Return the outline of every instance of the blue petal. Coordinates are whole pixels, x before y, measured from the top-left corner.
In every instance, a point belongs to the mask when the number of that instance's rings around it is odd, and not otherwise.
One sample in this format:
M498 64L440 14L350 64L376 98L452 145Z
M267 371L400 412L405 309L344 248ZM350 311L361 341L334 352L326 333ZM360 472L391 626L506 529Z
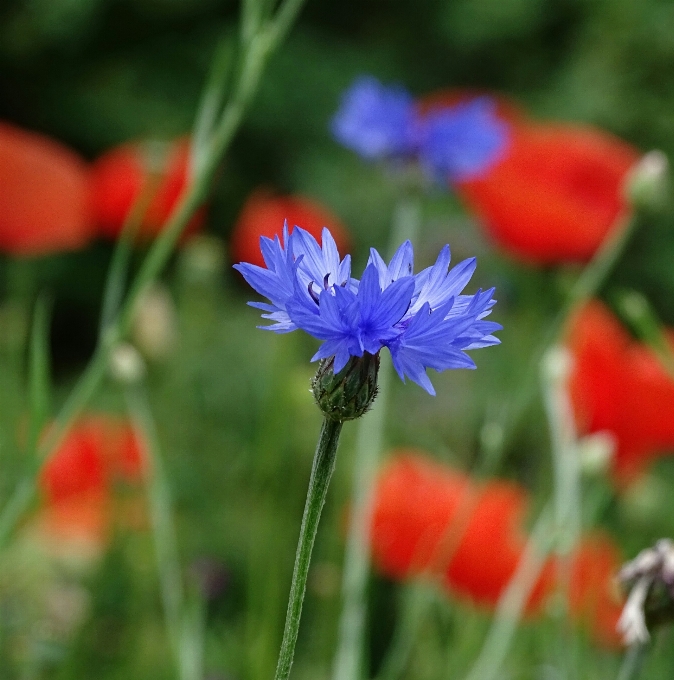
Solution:
M401 87L385 87L372 76L364 76L357 79L342 97L340 107L333 119L330 126L332 133L339 143L368 159L377 159L408 154L412 149L412 133L414 114L414 102L411 96Z
M430 174L441 182L449 180L455 182L471 179L484 173L501 157L509 143L509 126L495 115L495 103L487 97L482 97L475 100L433 112L420 121L420 163Z

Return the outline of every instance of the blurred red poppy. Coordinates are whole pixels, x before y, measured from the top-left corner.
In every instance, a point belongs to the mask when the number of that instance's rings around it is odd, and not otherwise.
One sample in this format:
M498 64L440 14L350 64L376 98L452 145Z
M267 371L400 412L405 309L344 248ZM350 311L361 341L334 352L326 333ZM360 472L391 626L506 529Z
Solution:
M594 639L604 646L617 648L624 645L616 627L624 602L618 590L615 579L622 562L621 555L614 544L607 535L597 532L583 538L571 560L571 574L569 588L569 606L572 617L588 627Z
M620 216L628 209L623 190L626 175L639 158L638 151L619 139L591 127L557 123L533 124L522 120L512 127L510 146L503 158L479 178L457 183L456 190L468 207L476 213L495 242L509 254L528 262L545 265L569 261L585 261L591 258Z
M86 544L99 550L105 545L111 527L115 485L120 482L133 485L141 481L147 470L147 462L137 435L127 422L110 416L100 415L88 415L73 426L61 444L40 469L38 482L44 501L36 521L42 535L52 542L60 540Z
M87 204L88 166L74 151L45 136L19 128L4 122L0 123L0 251L21 256L38 256L54 252L73 250L84 247L95 235Z
M441 578L450 591L467 597L480 604L494 606L514 573L527 540L521 525L527 505L526 493L518 485L503 481L492 481L481 484L464 475L414 452L396 452L381 474L376 487L371 538L373 559L382 572L393 578L404 578L425 573ZM550 586L551 568L546 567L529 601L528 610L535 611Z
M574 365L569 385L579 430L585 434L607 430L615 436L617 447L615 454L614 469L618 482L625 483L634 478L656 457L664 451L674 451L674 420L670 417L674 407L674 381L651 349L633 340L608 309L600 301L593 301L576 314L570 329L567 342L574 358ZM674 348L674 335L670 333L671 343Z
M179 139L169 142L130 142L111 149L96 160L92 167L91 178L91 201L93 215L100 232L103 236L114 239L119 235L131 210L143 191L151 191L153 195L146 210L139 231L139 239L148 240L157 235L173 211L187 184L189 167L190 143L188 139ZM203 223L204 213L202 209L193 216L186 233L191 233L199 229Z
M325 207L316 201L299 195L279 196L266 189L258 189L249 196L240 213L231 236L231 257L234 262L246 262L265 267L261 254L259 242L261 236L272 238L277 235L281 236L286 219L291 233L294 226L298 226L306 230L320 242L323 227L327 227L333 236L342 255L348 252L350 243L348 232L338 218Z
M526 491L517 484L501 480L478 482L415 451L395 452L380 474L375 490L371 537L372 560L384 574L397 580L425 574L440 579L450 592L466 597L479 604L494 608L522 558L527 539L522 523L529 503ZM600 642L613 645L619 640L613 629L620 612L620 602L610 590L611 579L621 565L618 553L609 538L597 534L583 539L572 558L569 597L570 616L575 620L587 623L594 637ZM526 611L531 616L540 610L546 598L553 591L557 577L556 558L552 557L545 564L529 599Z

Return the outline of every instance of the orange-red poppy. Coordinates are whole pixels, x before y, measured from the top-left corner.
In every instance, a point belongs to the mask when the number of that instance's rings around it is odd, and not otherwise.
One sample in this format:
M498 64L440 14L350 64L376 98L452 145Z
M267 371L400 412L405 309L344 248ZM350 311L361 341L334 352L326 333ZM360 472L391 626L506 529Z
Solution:
M381 572L394 579L404 579L425 574L439 581L452 593L488 607L494 607L512 578L523 555L527 539L523 526L529 500L526 491L516 483L500 480L478 482L415 451L396 451L380 474L375 488L371 536L372 559ZM619 553L608 537L598 534L583 538L572 557L569 593L570 618L587 624L595 638L602 643L613 645L619 641L613 629L620 612L620 603L611 589L612 579L620 565ZM526 609L528 616L538 612L557 582L557 558L551 557L546 562L530 595Z
M595 640L604 646L618 648L624 643L616 628L624 602L618 591L615 579L622 563L621 556L615 545L607 535L597 532L584 537L571 559L571 572L569 586L569 608L573 619L587 626Z
M515 484L505 481L475 482L465 475L413 451L396 453L381 473L376 487L371 538L373 559L381 571L391 577L399 579L426 573L441 580L450 591L467 597L478 603L494 606L512 577L527 542L522 526L528 500L525 491ZM549 589L551 570L546 566L529 601L528 611L535 610Z
M56 141L38 133L27 131L5 122L0 122L0 251L19 256L36 256L82 248L94 237L94 231L88 207L88 167L84 160L73 151Z
M502 159L480 177L457 183L456 190L469 208L475 212L496 244L506 252L521 260L545 265L571 261L587 261L592 257L623 213L628 210L624 190L626 176L639 157L638 151L620 139L591 127L559 123L539 124L522 121L512 126L510 144Z
M259 244L261 235L271 238L277 235L281 236L286 219L290 233L295 225L307 230L320 244L322 228L327 226L335 240L342 256L348 251L350 239L347 230L336 216L327 208L315 200L300 195L279 196L266 189L258 189L248 197L237 219L231 238L231 256L233 261L251 263L260 266L264 266Z
M577 313L571 324L567 342L574 358L574 364L569 385L579 430L585 434L606 430L614 435L617 447L615 452L614 469L619 482L626 482L638 475L654 458L666 451L674 451L674 421L670 416L674 408L674 380L667 372L653 350L632 339L609 310L601 302L594 300ZM674 347L674 335L670 334L672 347Z
M93 215L100 232L103 236L114 239L119 235L130 212L138 200L142 200L144 191L151 193L138 233L141 240L147 240L157 235L171 214L187 185L189 168L190 144L189 139L179 139L169 142L129 142L109 150L93 163L91 175L91 202ZM193 217L187 229L188 233L198 230L203 223L204 214L201 209Z
M147 471L147 461L137 434L126 421L106 415L90 415L84 417L72 427L61 444L47 460L39 472L38 483L44 502L36 520L38 528L48 541L57 542L61 539L67 543L84 544L102 549L111 530L115 497L115 485L121 482L130 485L138 484Z

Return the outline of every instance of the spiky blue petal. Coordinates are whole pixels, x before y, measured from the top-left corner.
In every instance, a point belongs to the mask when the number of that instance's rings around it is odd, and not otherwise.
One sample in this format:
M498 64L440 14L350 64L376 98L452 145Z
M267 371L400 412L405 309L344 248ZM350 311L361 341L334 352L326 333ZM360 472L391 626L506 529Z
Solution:
M495 303L492 289L467 295L462 292L475 270L475 258L463 261L451 269L449 246L442 249L434 265L413 276L413 248L409 241L402 243L388 265L373 248L361 281L351 278L349 256L341 260L331 234L324 229L321 245L307 232L297 226L290 237L284 228L283 244L278 238L260 240L266 268L243 263L236 266L253 288L270 301L248 303L264 312L262 317L274 323L266 328L279 332L286 332L300 328L322 342L312 360L334 358L333 370L338 373L352 357L362 357L364 353L376 354L384 347L389 347L395 368L402 379L409 378L434 395L434 387L425 371L429 368L439 371L455 368L475 368L474 362L464 351L490 346L500 341L492 334L501 328L499 324L485 320Z

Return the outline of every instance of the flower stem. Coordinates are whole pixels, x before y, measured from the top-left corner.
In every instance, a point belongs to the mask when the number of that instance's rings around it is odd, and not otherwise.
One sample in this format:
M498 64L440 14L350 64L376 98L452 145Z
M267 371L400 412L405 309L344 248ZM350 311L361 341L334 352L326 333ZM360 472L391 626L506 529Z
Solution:
M554 515L552 507L549 503L543 510L536 523L514 574L499 600L491 627L478 657L468 675L466 680L493 680L503 674L503 665L523 612L544 565L548 553L551 547L550 538Z
M531 358L515 396L504 405L499 415L494 421L485 423L483 433L490 432L490 437L484 437L482 446L483 460L481 471L486 475L492 474L497 468L504 450L525 413L527 408L535 394L537 373L542 359L549 347L557 343L572 312L596 294L612 270L621 255L633 232L637 221L637 214L621 215L604 243L576 280L570 291L562 308L547 329L538 345L531 354Z
M125 396L129 412L133 422L142 439L145 451L148 457L149 467L146 478L146 491L155 548L155 554L162 602L169 640L173 653L180 680L194 680L194 676L186 672L187 665L183 659L183 620L186 608L173 514L171 494L159 446L155 423L150 408L147 395L143 386L137 386L126 389Z
M119 311L109 319L92 358L61 409L49 434L38 448L37 465L45 460L60 443L71 425L92 397L107 374L110 352L129 330L138 300L148 285L156 279L166 265L179 239L194 213L204 200L219 163L230 143L256 90L269 57L283 40L301 8L305 0L284 0L272 18L266 22L243 48L240 56L241 67L230 97L224 107L190 178L189 185L144 259L124 301L119 303ZM0 550L34 500L36 488L35 475L30 474L20 481L0 513ZM117 265L123 258L119 250L126 246L120 241L114 260ZM112 291L104 297L113 301Z
M327 494L328 487L335 465L337 447L343 423L325 417L314 457L297 549L284 631L275 677L275 680L285 680L289 677L295 650L312 551L320 518Z
M339 634L332 675L332 680L355 680L362 677L362 665L366 615L366 592L370 566L369 540L372 509L372 500L377 468L381 451L388 404L390 379L393 368L387 355L381 358L379 373L377 401L367 421L361 419L357 427L355 460L352 491L352 511L346 547L342 588L343 605L339 625ZM395 205L388 250L391 257L397 245L406 240L415 241L421 226L421 205L417 197L405 195Z
M637 680L644 662L648 645L638 642L629 646L625 653L623 661L618 673L617 680Z

